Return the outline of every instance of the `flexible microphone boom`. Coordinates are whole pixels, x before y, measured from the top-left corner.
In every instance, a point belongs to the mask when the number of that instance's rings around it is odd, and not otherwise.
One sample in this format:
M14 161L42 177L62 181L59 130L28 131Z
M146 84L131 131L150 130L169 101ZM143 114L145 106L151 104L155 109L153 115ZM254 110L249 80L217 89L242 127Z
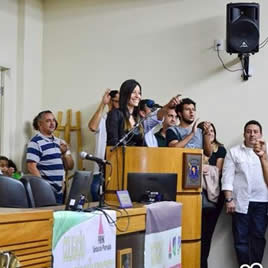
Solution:
M80 157L83 159L94 161L98 163L98 164L102 164L106 165L106 164L110 165L111 163L107 160L102 159L94 156L85 152L80 152Z

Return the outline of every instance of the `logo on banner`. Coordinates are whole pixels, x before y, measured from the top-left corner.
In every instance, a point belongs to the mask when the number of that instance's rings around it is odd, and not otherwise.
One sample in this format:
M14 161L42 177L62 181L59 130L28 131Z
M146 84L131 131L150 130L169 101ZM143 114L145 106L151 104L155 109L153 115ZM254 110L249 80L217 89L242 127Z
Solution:
M263 268L263 266L259 263L254 263L250 265L246 264L241 265L240 268Z
M104 244L105 240L104 239L104 231L102 221L102 215L100 215L99 227L98 234L98 240L99 244Z
M173 238L169 240L169 243L168 256L170 260L172 257L173 256L179 255L180 254L181 242L181 238L179 235L178 237L174 236Z
M100 245L96 246L93 246L93 253L97 253L103 251L108 251L106 250L110 251L112 249L112 245L110 244L105 245L105 237L103 225L102 220L102 215L100 215L99 225L98 232L98 244Z

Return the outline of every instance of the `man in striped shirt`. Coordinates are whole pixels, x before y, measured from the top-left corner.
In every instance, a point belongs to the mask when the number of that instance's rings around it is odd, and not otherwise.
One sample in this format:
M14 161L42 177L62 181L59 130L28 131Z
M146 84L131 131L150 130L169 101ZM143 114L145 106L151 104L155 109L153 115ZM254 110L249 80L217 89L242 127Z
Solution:
M63 202L62 184L64 179L65 170L69 170L73 168L74 164L70 151L65 141L54 136L53 133L57 126L57 122L52 112L47 110L39 113L33 120L33 125L34 129L39 131L30 141L27 148L27 166L29 173L36 176L41 177L47 180L51 185L56 197L57 203L62 204Z

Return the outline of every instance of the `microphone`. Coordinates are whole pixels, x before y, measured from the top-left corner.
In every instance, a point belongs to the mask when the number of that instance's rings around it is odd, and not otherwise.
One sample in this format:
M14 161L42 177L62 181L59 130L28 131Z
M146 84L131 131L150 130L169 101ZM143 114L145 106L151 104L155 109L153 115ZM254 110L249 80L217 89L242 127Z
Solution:
M97 162L99 164L100 164L107 165L105 164L111 165L111 163L107 160L102 159L94 156L85 152L80 152L80 156L83 160L84 159Z

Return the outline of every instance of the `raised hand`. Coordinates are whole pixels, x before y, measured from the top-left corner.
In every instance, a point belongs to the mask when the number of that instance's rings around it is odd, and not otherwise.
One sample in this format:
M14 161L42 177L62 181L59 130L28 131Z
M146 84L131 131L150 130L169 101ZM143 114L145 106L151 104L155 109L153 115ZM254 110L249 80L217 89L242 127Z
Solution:
M209 131L210 129L211 123L207 121L205 121L204 124L203 128L204 126L204 135L209 135Z
M169 108L173 108L177 105L180 104L181 100L180 99L181 94L178 94L178 95L174 97L168 102L167 107Z
M110 102L111 98L111 96L109 94L111 90L112 89L106 89L106 90L103 96L102 101L103 104L106 105Z

